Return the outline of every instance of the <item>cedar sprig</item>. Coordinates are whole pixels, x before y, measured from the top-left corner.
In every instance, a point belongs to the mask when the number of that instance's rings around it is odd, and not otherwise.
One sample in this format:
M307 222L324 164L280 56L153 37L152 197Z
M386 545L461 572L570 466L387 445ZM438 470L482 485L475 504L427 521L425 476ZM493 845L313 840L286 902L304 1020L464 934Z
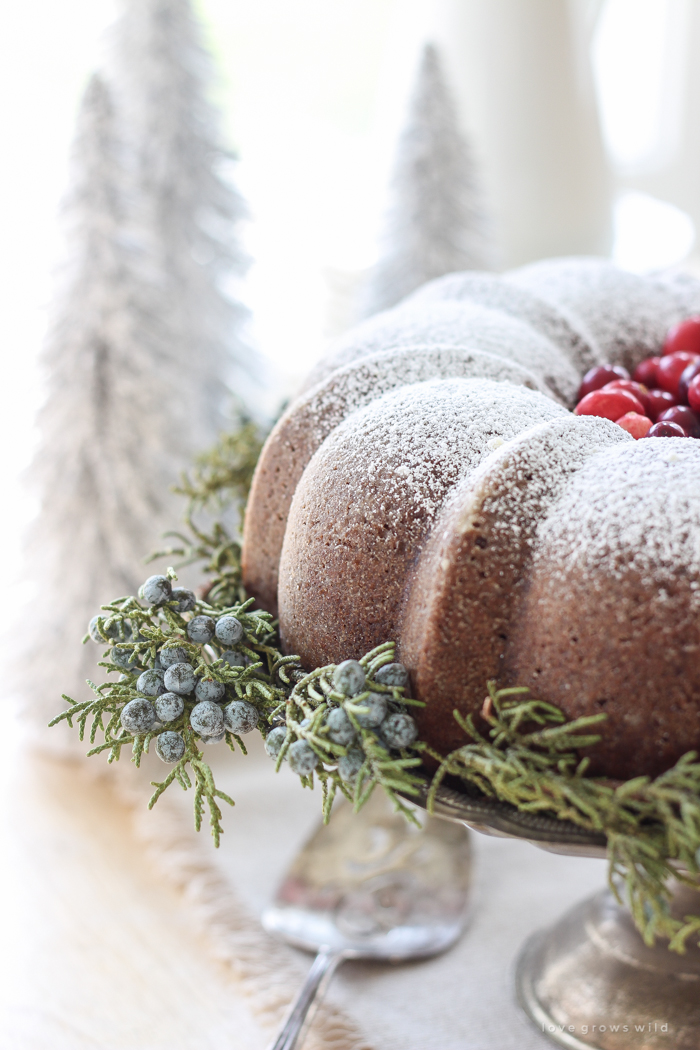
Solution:
M240 536L231 534L231 528L219 518L212 521L212 514L230 516L231 508L237 516L235 531L239 533L246 501L264 437L259 428L248 419L243 418L240 426L234 431L222 434L215 445L197 458L191 473L182 475L181 481L174 491L188 500L184 519L185 530L166 532L176 543L149 555L148 562L159 558L178 558L177 566L182 566L202 562L202 572L210 578L207 588L209 601L223 605L245 600L246 595L242 585Z
M449 774L477 787L485 796L497 798L524 811L550 814L607 837L610 886L619 902L628 902L635 922L646 943L652 945L657 937L667 938L671 949L682 953L689 938L700 935L700 914L674 918L669 910L673 878L697 889L700 870L700 764L694 751L682 757L673 767L654 779L643 775L618 785L586 774L590 760L580 757L580 751L600 741L600 736L585 731L607 719L605 713L568 721L560 709L531 697L526 688L497 690L492 682L481 714L489 726L488 737L478 731L471 716L463 718L455 710L454 717L472 741L445 757L433 779L428 796L428 806L432 811L440 782Z
M236 430L222 433L214 446L196 458L192 471L188 474L183 474L180 483L174 491L188 499L187 516L205 509L223 511L236 502L240 508L245 506L254 472L264 440L264 435L252 421L244 417Z
M387 695L389 713L405 711L406 706L424 706L421 702L405 697L403 688L385 686L373 678L381 667L395 660L395 643L387 642L367 653L360 661L367 675L365 692L351 698L335 690L333 683L334 664L316 669L299 680L294 686L286 703L285 720L287 736L277 759L278 770L287 756L288 750L296 740L304 740L314 749L324 767L315 774L322 782L324 819L328 819L333 798L338 790L352 802L356 811L364 805L378 785L383 789L397 811L404 813L410 821L416 822L412 809L405 805L402 796L417 796L424 783L423 778L409 771L421 766L421 760L412 749L396 754L389 750L377 731L363 727L357 718L368 709L363 704L373 692ZM344 709L356 733L356 740L347 747L333 743L327 736L328 728L324 724L325 716L336 706ZM350 750L361 750L364 760L351 785L343 780L338 769L338 759L347 755ZM313 788L314 774L301 779L304 785Z
M157 653L166 644L177 645L185 649L195 672L225 684L228 699L244 699L258 709L263 727L268 725L268 717L287 698L284 689L276 684L272 672L280 662L288 663L270 642L276 638L275 625L269 613L251 608L253 599L217 607L209 601L198 600L190 614L182 615L176 611L176 603L148 607L135 596L125 596L103 606L97 621L97 629L109 646L99 663L107 672L119 674L119 681L108 680L98 685L89 681L94 697L79 703L66 696L62 698L70 705L49 724L54 725L64 720L72 727L76 723L81 741L89 728L89 742L94 745L98 732L105 738L88 752L90 756L108 752L108 762L119 761L123 747L130 745L132 760L138 768L156 733L133 736L122 729L120 720L121 712L129 701L145 696L138 690L138 679L143 670L155 665ZM184 709L180 717L163 727L181 734L185 744L185 753L162 782L154 782L155 791L149 804L149 809L170 785L176 782L185 790L194 789L195 827L201 828L205 803L209 810L212 833L217 846L222 832L221 813L217 799L233 803L215 784L211 768L204 758L188 719L197 699L192 695L183 697ZM224 614L234 615L244 627L244 637L236 648L248 659L248 666L232 666L221 658L215 645L201 645L191 642L187 635L187 624L190 618L203 614L218 617ZM125 671L109 659L113 649L131 651L138 666L132 671ZM226 732L226 743L233 749L238 745L244 754L246 749L239 736ZM176 579L175 571L168 569L169 578Z

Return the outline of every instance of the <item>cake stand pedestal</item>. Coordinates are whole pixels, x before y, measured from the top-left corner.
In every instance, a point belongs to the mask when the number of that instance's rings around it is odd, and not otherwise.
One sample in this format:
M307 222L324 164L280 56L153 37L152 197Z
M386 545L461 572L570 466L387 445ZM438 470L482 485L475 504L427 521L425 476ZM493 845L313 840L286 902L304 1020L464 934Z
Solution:
M519 1002L536 1027L557 1045L577 1050L700 1050L700 949L691 938L684 956L668 950L665 941L659 940L653 948L646 946L635 927L628 909L618 904L608 889L576 905L552 926L529 937L516 963L515 983ZM551 852L584 857L605 857L605 839L569 823L520 811L504 803L441 787L436 796L434 814L463 823L485 834L520 838ZM698 910L700 894L678 882L671 907L678 918Z

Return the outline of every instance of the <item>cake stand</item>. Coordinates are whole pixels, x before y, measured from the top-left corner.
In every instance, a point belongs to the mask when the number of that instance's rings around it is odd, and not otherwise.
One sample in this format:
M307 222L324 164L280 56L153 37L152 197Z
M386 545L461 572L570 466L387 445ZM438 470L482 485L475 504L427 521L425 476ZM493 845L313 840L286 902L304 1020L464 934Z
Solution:
M619 905L610 890L604 890L574 907L550 927L531 936L521 950L516 965L515 977L518 1000L537 1028L558 1045L577 1050L700 1050L700 949L691 938L684 956L667 950L666 941L658 941L653 949L645 945L626 907ZM605 858L605 837L551 817L521 812L509 804L441 785L437 792L433 813L489 835L519 838L547 851L571 856ZM677 882L671 908L679 917L697 910L700 894ZM416 802L425 808L428 786Z

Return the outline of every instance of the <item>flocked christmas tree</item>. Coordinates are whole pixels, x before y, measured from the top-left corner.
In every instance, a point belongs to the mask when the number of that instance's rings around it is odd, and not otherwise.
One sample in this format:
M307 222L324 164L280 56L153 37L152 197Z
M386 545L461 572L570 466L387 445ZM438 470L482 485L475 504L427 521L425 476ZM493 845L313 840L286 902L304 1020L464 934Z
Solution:
M229 384L241 400L250 402L255 386L255 359L241 337L247 311L231 297L234 286L248 266L236 239L236 226L246 215L245 204L230 180L233 157L221 144L216 114L208 98L213 71L190 0L122 0L121 14L114 31L109 63L111 83L128 131L129 158L137 208L135 219L140 232L146 235L163 300L162 321L168 328L169 354L178 359L188 394L190 434L200 448L211 442L222 423L228 399L225 384Z
M143 573L141 558L171 521L173 513L169 489L188 451L184 422L187 410L176 363L166 357L167 337L158 311L159 291L147 280L147 258L134 236L127 233L128 200L115 112L109 89L96 74L86 89L79 115L72 161L71 188L64 205L68 252L56 311L43 356L48 395L39 419L41 436L31 475L40 495L40 512L29 542L28 565L38 588L36 609L29 609L32 650L31 674L22 674L22 691L33 715L45 723L66 682L84 696L86 676L94 675L93 656L78 645L91 611L114 594L131 592Z
M489 268L491 253L471 150L460 129L456 107L447 84L438 52L433 44L427 44L424 50L405 128L400 136L390 189L391 201L385 220L380 259L371 272L362 297L361 310L364 317L391 307L426 281L459 270Z
M143 558L179 520L180 508L169 490L193 455L211 442L225 421L233 390L245 404L250 387L251 354L240 337L247 312L231 298L231 284L245 272L246 261L236 242L236 226L246 213L244 203L229 180L231 159L219 142L215 113L207 98L211 68L188 0L126 0L114 31L107 73L91 81L83 102L75 144L71 188L65 210L69 241L68 264L44 358L48 397L40 420L42 436L33 471L42 506L29 546L29 568L40 589L42 650L30 676L22 674L21 689L27 708L43 723L63 689L86 696L85 679L96 672L89 653L77 645L87 621L103 601L135 590L144 573Z

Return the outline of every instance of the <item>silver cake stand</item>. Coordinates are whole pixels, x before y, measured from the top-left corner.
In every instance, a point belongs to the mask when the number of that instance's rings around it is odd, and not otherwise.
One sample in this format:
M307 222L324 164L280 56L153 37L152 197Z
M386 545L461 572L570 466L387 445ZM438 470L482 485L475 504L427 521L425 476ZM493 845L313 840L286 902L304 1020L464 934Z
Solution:
M645 945L626 908L619 905L609 890L604 890L574 907L549 928L533 934L523 946L516 964L516 991L521 1006L540 1031L558 1045L577 1050L700 1050L700 948L691 940L684 956L669 951L664 940L651 949ZM569 856L606 858L605 837L588 832L571 823L539 815L523 813L508 804L441 786L437 793L434 813L485 834L523 839L544 850ZM671 910L680 917L698 910L699 894L677 883ZM428 787L416 802L425 807Z

